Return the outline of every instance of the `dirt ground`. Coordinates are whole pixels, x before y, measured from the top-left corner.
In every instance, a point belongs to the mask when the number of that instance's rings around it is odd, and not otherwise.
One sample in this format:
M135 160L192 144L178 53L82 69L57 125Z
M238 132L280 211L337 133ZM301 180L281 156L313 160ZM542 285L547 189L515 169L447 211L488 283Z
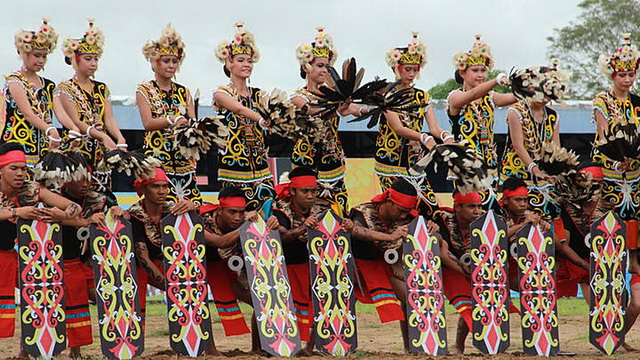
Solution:
M380 324L377 315L371 306L362 306L359 303L357 316L359 345L357 351L351 358L386 359L415 358L415 356L403 354L400 331L397 323ZM583 299L562 299L559 304L561 351L577 353L574 359L587 359L606 358L588 342L588 310ZM165 306L160 302L149 306L145 345L146 349L141 359L155 359L166 360L183 358L169 350L167 325L164 313ZM214 309L214 336L217 347L224 354L235 359L257 359L261 357L249 353L251 339L249 335L225 337L220 323ZM522 355L522 341L518 315L512 315L510 321L511 345L505 354L490 357L496 359L529 358ZM19 352L19 324L17 324L16 336L11 339L0 339L0 359L10 359ZM86 358L99 359L101 355L94 307L92 307L94 344L83 348L82 353ZM458 317L449 305L447 311L447 335L451 345L455 338L455 333ZM470 336L466 342L465 356L449 356L448 359L478 359L483 357L472 344ZM640 334L636 326L627 337L627 342L640 349ZM620 349L614 354L614 358L625 359L640 359L640 352L630 353ZM61 354L61 358L67 358L67 350ZM217 358L212 355L200 358ZM247 308L243 307L245 314L249 313ZM322 356L312 356L314 360Z

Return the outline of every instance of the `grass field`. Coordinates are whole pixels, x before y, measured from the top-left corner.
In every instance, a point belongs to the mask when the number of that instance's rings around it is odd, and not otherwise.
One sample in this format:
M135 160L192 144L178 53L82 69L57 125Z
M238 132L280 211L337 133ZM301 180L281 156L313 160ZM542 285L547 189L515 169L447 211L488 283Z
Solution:
M381 324L372 305L357 304L357 313L359 349L351 358L379 359L414 358L414 356L403 354L400 332L397 323ZM584 299L560 299L558 306L560 324L559 328L561 351L577 353L576 359L608 358L603 356L589 343L588 328L588 309ZM163 295L157 295L150 298L147 311L147 323L144 359L173 359L182 358L170 351L168 340L168 329L166 321L166 306L162 303ZM213 324L214 338L218 349L228 356L239 359L252 359L261 357L250 353L250 335L225 337L219 320L212 305L213 314ZM490 357L496 359L528 358L522 355L522 341L520 329L520 316L511 314L510 323L511 345L505 354ZM17 354L19 346L19 324L17 323L16 337L9 339L0 339L0 359L10 359ZM83 348L83 355L88 359L101 359L94 305L92 308L94 343ZM458 317L452 306L447 306L447 335L453 344ZM466 345L465 356L447 357L454 359L474 359L482 356L473 346L469 336ZM640 359L640 353L631 353L619 350L613 357L618 359ZM628 337L628 344L640 347L640 334L633 328ZM243 304L242 308L245 315L250 314L251 308ZM66 358L67 351L63 351L61 358ZM318 355L311 358L320 358Z

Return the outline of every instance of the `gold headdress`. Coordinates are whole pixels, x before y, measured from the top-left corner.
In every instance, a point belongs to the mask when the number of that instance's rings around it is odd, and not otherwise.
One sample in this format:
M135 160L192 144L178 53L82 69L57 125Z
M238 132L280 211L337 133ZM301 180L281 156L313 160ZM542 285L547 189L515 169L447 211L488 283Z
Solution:
M96 54L98 57L102 55L104 48L104 35L102 31L96 27L94 27L94 19L88 19L89 27L81 39L76 39L68 38L64 40L63 47L63 52L66 58L73 58L75 53L80 54Z
M49 19L44 17L42 25L38 31L21 30L17 32L14 38L14 42L19 54L28 53L36 49L40 49L47 50L48 54L51 54L54 50L56 46L58 38L58 35L53 27L48 24Z
M148 61L153 62L160 58L161 56L170 55L176 56L181 64L185 56L185 45L179 33L169 23L162 32L161 37L155 41L149 41L144 45L142 50L145 57Z
M425 66L427 62L426 46L418 38L418 31L412 31L412 39L408 46L391 49L386 53L386 63L397 72L397 66L400 64L415 64L420 66L421 68Z
M602 72L610 79L612 79L614 73L630 71L634 71L638 68L640 53L635 45L631 44L630 33L625 33L623 36L623 42L621 47L617 49L614 53L608 56L604 55L599 56L598 63Z
M255 44L255 40L253 34L244 28L244 22L236 22L235 25L237 29L234 37L231 42L223 41L218 44L215 55L220 62L224 64L228 62L231 57L241 54L246 54L252 56L254 64L259 60L259 52Z
M539 67L537 66L515 71L510 75L511 87L514 94L517 98L522 99L536 101L543 101L545 97L555 100L561 99L564 95L569 86L570 78L566 71L558 68L559 59L552 59L553 65L550 67Z
M317 33L314 40L310 45L300 43L296 48L296 56L301 66L306 68L310 68L310 64L313 59L317 57L327 57L331 66L335 63L337 56L337 52L334 47L333 38L326 32L325 32L323 27L317 27Z
M490 72L494 66L494 61L488 44L481 40L481 35L476 35L476 40L469 52L458 52L453 57L453 62L458 70L464 70L470 66L479 65L486 66Z

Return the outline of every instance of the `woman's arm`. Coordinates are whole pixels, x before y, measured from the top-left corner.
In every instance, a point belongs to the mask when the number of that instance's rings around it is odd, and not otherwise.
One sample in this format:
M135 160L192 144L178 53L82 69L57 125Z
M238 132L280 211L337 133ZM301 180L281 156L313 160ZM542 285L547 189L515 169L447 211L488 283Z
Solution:
M60 96L55 96L53 100L53 109L56 117L60 124L68 130L80 132L80 130L73 120L67 113L65 109Z
M507 118L509 133L514 149L522 161L524 168L528 170L530 165L534 162L524 145L524 140L522 130L521 120L515 110L508 110ZM546 176L537 166L533 166L530 173L538 178L545 178Z
M471 89L472 90L455 92L448 98L449 107L448 112L453 115L458 114L462 108L477 99L483 96L493 89L497 84L498 86L497 79L492 79Z
M437 121L433 107L430 105L425 115L430 133L445 143L449 144L455 142L455 138L453 136L450 131L442 129Z
M17 105L19 109L25 117L28 122L35 127L45 133L45 136L47 136L50 147L54 148L58 146L61 140L60 136L57 129L42 119L38 117L32 109L27 96L26 90L18 83L14 82L10 82L8 85L8 89Z
M94 129L89 130L90 126L82 122L76 106L73 102L66 94L61 94L55 97L59 99L59 100L62 105L62 109L67 116L71 119L73 123L78 129L81 134L94 138L98 140L104 144L107 149L114 149L116 146L112 139L109 136L109 135L101 131Z
M219 91L216 91L214 95L215 102L217 106L224 108L238 115L243 116L255 122L259 122L262 118L258 113L244 106L239 102L227 94Z
M389 111L383 113L390 127L400 136L407 139L411 140L418 141L424 145L430 150L436 145L436 143L432 136L422 133L417 132L405 126L400 119L397 113Z
M515 103L517 100L513 94L512 94L493 93L493 98L494 102L497 107L501 107L508 106Z
M104 119L105 127L109 134L116 138L116 141L118 145L122 144L126 145L126 141L119 128L117 124L116 120L114 116L111 102L109 100L105 100L105 106Z
M39 118L32 109L27 96L26 90L18 83L14 82L10 82L8 85L8 89L17 105L19 109L25 117L28 122L35 127L40 130L44 132L51 126L42 119ZM57 131L53 130L50 133L51 135L59 138Z

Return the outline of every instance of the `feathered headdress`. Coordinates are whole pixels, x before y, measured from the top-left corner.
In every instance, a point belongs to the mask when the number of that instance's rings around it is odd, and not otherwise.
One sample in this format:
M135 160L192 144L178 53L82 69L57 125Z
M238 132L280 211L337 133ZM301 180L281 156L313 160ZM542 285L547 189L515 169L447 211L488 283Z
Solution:
M168 55L176 56L181 65L185 57L185 45L180 35L169 23L162 32L161 37L157 40L150 40L144 45L142 51L146 59L151 62L155 61L161 57L161 56Z
M412 31L412 39L407 47L400 47L388 50L386 54L386 62L394 71L397 77L399 77L398 66L400 64L414 64L419 65L421 69L426 65L427 61L426 47L422 41L418 39L419 31Z
M255 39L252 33L245 29L243 22L235 22L236 29L236 33L233 39L229 42L225 40L219 43L216 49L215 54L217 58L221 63L226 64L234 55L245 54L252 56L253 62L257 62L259 59L259 51L255 44Z
M634 71L638 69L638 67L640 56L640 52L635 45L631 44L630 33L625 33L623 36L623 42L620 48L617 49L613 54L607 55L602 54L599 56L598 63L601 70L609 79L612 79L614 74L619 72Z
M453 62L457 70L464 70L470 66L477 65L485 65L490 72L494 66L494 61L488 44L481 40L481 35L478 34L471 50L467 52L458 52L453 57Z
M333 38L326 32L325 32L323 27L317 27L317 33L314 40L311 44L299 44L296 48L296 56L301 66L309 70L312 68L310 64L315 57L324 57L329 59L329 65L333 66L337 58L337 52L334 47Z
M56 46L58 38L58 35L53 27L49 23L49 18L43 18L43 23L38 31L23 30L23 29L17 32L14 38L14 43L19 54L32 52L32 50L39 49L47 50L48 54L51 54L54 50Z
M512 71L510 77L512 92L518 99L530 101L543 101L546 96L554 100L558 100L563 97L569 85L570 78L567 72L558 68L558 60L554 58L552 67L530 67L525 69Z
M103 32L98 28L94 26L94 19L88 18L89 27L81 39L66 38L63 43L63 52L66 58L72 59L76 53L79 54L96 54L99 58L102 54L104 49L104 44L105 38Z

